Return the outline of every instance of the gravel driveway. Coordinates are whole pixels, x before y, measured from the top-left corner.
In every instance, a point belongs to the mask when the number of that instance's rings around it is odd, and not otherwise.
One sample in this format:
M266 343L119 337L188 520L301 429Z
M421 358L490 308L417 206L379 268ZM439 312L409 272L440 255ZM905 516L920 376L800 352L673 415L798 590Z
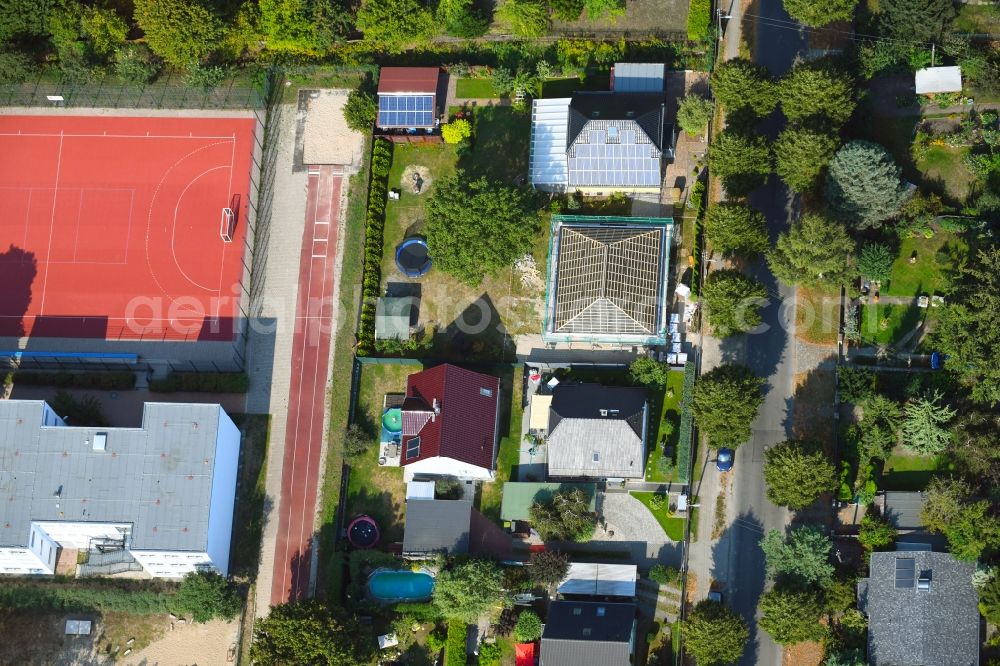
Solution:
M607 533L598 526L593 540L602 541L619 541L661 543L669 542L669 539L656 519L643 504L628 493L605 493L599 496L599 511L607 526Z

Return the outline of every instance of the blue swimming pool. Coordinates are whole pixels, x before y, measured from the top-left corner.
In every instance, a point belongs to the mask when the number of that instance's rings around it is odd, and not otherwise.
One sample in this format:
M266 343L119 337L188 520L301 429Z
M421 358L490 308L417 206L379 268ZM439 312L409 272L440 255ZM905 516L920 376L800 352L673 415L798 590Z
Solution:
M416 601L431 599L435 579L429 574L421 572L380 570L372 574L368 582L368 588L371 596L377 601L383 602Z

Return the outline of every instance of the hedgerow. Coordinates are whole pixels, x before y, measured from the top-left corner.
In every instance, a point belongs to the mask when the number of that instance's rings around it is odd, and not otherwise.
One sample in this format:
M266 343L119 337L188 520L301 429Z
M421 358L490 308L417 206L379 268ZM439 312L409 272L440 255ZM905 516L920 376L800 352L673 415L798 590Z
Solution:
M389 141L379 138L373 142L364 249L362 288L362 301L358 334L357 355L362 356L370 356L374 350L376 303L380 292L381 278L380 266L383 253L385 213L388 185L388 177L392 162L393 147Z

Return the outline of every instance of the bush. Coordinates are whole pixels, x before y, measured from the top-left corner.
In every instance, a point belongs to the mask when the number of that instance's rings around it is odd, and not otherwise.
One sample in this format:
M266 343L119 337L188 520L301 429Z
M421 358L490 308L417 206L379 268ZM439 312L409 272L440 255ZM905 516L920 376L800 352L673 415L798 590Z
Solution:
M183 81L189 86L195 88L199 87L208 90L215 88L221 85L229 75L229 70L225 67L217 65L193 65L188 69Z
M343 112L346 123L353 130L364 133L370 133L377 117L377 104L373 94L356 89L350 92L346 101Z
M62 388L76 388L100 390L132 390L135 385L135 375L130 372L81 372L77 373L63 372L38 372L16 371L13 378L14 383L18 384L40 386L52 386Z
M500 666L502 662L502 647L497 643L482 643L479 648L478 662L479 666Z
M470 138L472 134L472 128L471 123L466 119L460 118L452 121L442 126L441 131L443 140L449 144L457 144Z
M711 15L711 0L691 0L689 4L687 26L688 40L698 42L707 40L710 34L712 18Z
M103 413L100 400L90 394L78 399L63 391L58 391L50 404L54 411L72 426L97 427L106 427L109 423Z
M68 583L57 581L8 582L0 588L0 608L13 609L46 609L64 612L121 612L141 615L166 613L173 595L174 586L124 580L104 579L88 579Z
M172 372L163 380L150 380L149 385L149 391L159 393L182 392L231 393L246 393L249 388L249 377L246 373L200 372Z
M170 601L170 609L179 615L190 616L197 622L202 623L218 617L228 620L234 619L240 612L242 601L235 589L225 578L214 572L191 572L184 577L177 593Z
M126 83L135 84L145 84L155 79L161 69L161 64L159 60L145 44L137 43L128 43L115 50L113 58L114 62L114 71L117 77Z
M447 640L445 648L445 666L466 666L467 660L466 646L467 634L467 626L465 622L458 620L453 620L448 622L447 635Z
M677 465L679 482L686 483L690 473L691 461L691 453L693 438L693 416L691 408L696 377L696 367L694 361L688 361L685 365L684 378L680 408L680 420L677 447Z
M680 574L678 570L669 566L661 564L656 564L649 571L648 578L652 581L662 585L676 584L680 578Z
M374 351L375 317L376 304L380 291L380 266L384 242L384 232L385 208L388 186L388 174L391 168L393 148L389 141L379 138L373 142L371 161L371 176L369 184L368 213L365 235L362 293L362 304L360 316L356 352L358 356L368 356Z
M689 135L693 137L701 136L705 131L711 119L714 108L713 102L699 95L689 94L681 100L677 113L677 122L679 127Z
M29 57L22 53L14 51L0 51L0 84L13 84L20 83L26 80L35 73L35 69L34 64Z
M374 442L374 438L367 433L359 424L355 423L347 427L344 436L344 454L349 458L356 458L365 454L371 447Z
M445 629L441 627L435 627L432 631L427 634L426 645L432 658L436 658L439 653L445 648L447 641L447 634Z
M542 624L541 620L537 614L530 610L525 610L520 613L514 631L514 637L519 642L525 643L532 642L541 637L542 629Z

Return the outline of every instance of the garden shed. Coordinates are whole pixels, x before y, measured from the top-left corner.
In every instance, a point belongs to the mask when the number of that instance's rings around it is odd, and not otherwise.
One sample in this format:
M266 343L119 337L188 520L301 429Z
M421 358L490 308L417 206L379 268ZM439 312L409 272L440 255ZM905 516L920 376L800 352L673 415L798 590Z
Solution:
M915 86L917 94L930 94L962 92L962 84L961 68L957 66L944 66L942 67L931 67L917 70L915 74Z

